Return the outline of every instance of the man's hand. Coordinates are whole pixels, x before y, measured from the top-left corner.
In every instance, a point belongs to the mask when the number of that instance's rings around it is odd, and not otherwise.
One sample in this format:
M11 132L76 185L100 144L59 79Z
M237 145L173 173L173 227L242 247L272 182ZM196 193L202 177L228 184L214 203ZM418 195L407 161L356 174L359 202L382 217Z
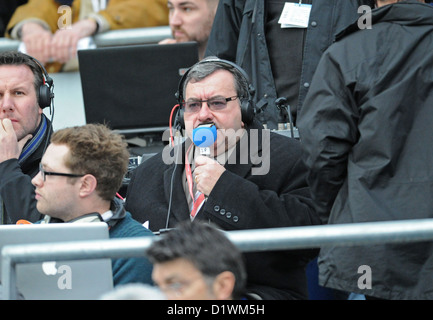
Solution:
M26 142L33 137L30 133L18 142L17 137L11 121L11 120L7 118L2 120L1 119L0 132L0 162L2 162L11 159L18 159Z
M164 39L158 42L158 44L173 44L178 42L176 40L171 38L166 38L168 39Z
M97 26L96 21L89 19L85 19L77 22L73 24L71 28L67 29L60 29L55 32L50 47L51 51L50 55L53 60L61 63L65 63L72 58L76 57L77 53L77 45L79 40L85 37L93 35L96 30Z
M77 44L80 39L94 34L97 28L97 24L95 20L91 19L84 19L72 24L71 28L57 30L54 34L44 28L39 23L29 22L24 24L21 30L22 36L22 40L26 47L26 52L37 59L43 64L54 61L64 63L77 56Z
M208 157L204 156L198 156L195 161L195 166L194 175L198 190L207 196L209 195L222 174L226 169L216 161Z
M52 33L44 28L38 23L29 22L24 24L21 30L22 35L21 38L25 45L27 53L35 58L43 64L49 62L51 58L51 49Z

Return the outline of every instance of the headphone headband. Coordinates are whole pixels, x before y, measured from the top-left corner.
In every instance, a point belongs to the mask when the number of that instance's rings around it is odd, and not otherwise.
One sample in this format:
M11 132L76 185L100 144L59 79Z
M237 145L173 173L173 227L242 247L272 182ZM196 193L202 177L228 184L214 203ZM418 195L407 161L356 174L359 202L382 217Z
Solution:
M236 64L230 61L222 59L215 57L210 57L212 58L207 58L198 62L188 69L183 75L179 82L178 89L175 95L177 100L179 104L179 111L176 117L176 123L175 125L184 128L183 115L183 111L181 107L184 101L183 92L184 88L183 87L188 75L192 69L198 65L209 63L215 63L229 67L234 69L238 71L243 77L248 85L248 97L240 97L241 103L242 121L247 124L252 123L255 113L255 108L253 104L253 96L255 92L254 88L250 83L248 74L240 67Z
M207 63L216 63L227 66L231 68L235 69L240 72L249 86L249 95L253 95L255 91L250 83L248 74L240 67L234 63L228 60L221 59L216 57L207 58L198 62L188 69L186 71L183 75L179 82L178 89L175 95L177 100L180 105L182 104L184 99L183 94L183 87L188 75L192 69L199 65Z

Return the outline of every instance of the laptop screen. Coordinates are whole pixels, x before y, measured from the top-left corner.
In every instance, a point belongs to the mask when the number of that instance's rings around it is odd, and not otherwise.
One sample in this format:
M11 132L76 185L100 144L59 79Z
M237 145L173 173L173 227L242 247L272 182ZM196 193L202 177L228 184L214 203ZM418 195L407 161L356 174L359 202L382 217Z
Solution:
M168 127L169 123L170 112L177 102L175 96L182 73L198 61L198 54L197 43L193 42L183 43L162 45L154 44L102 48L90 50L82 50L78 52L81 79L83 94L86 123L106 123L110 128L125 132L143 132L155 130L162 131Z
M113 288L111 259L88 259L90 260L64 261L48 261L36 263L25 263L16 265L16 283L20 298L31 300L36 299L40 300L98 299L100 295L109 291ZM0 250L7 245L31 244L72 241L99 240L109 239L108 227L106 223L93 223L82 223L15 225L0 225ZM2 283L5 275L1 274Z

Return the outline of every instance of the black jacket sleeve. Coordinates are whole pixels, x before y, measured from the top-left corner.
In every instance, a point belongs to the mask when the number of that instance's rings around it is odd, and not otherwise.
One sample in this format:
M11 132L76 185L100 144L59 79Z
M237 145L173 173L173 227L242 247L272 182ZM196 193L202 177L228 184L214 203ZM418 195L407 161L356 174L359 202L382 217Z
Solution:
M231 61L235 61L238 41L239 31L241 26L244 1L222 0L219 3L213 24L212 30L209 37L205 56L214 56Z
M18 220L23 219L33 222L38 221L41 217L41 215L36 208L35 189L31 182L31 176L23 173L17 159L11 159L0 163L0 191L2 215L2 224L15 224Z
M347 79L347 73L342 72L340 62L333 55L332 50L328 50L323 56L314 75L311 87L304 103L298 122L302 144L304 151L303 158L309 170L307 180L311 190L316 209L323 222L327 223L333 203L345 180L346 176L349 153L358 138L357 122L359 118L358 109L350 88L354 80Z

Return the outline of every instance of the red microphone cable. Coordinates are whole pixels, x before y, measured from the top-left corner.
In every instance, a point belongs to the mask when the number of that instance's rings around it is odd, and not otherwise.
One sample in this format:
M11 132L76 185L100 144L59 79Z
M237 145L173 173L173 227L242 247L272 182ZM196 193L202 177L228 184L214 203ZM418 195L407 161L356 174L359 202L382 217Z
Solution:
M180 107L179 103L178 105L177 103L172 109L170 115L169 123L170 137L172 144L173 147L174 145L174 141L172 129L172 120L174 112L176 108Z

